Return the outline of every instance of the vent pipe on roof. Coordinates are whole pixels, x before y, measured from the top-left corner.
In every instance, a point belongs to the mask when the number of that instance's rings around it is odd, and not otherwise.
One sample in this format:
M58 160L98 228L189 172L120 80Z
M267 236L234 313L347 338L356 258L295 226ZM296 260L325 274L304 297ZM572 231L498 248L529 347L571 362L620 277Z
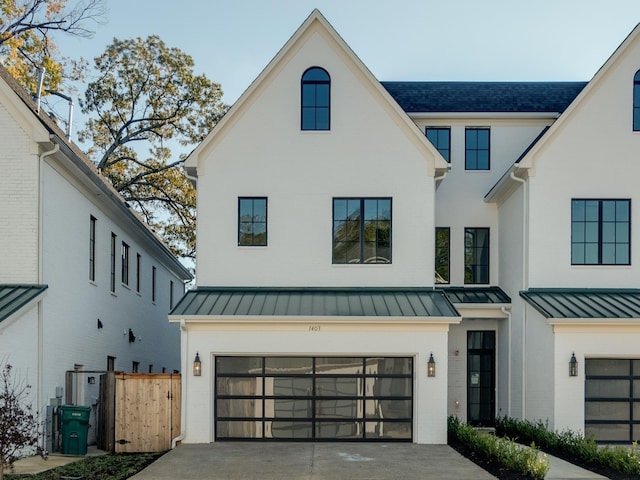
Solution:
M41 95L44 79L45 70L42 66L38 68L38 74L37 89L35 98L36 108L36 113L38 114L40 113Z
M59 92L48 90L46 90L46 93L58 96L68 101L69 107L69 111L67 124L66 131L66 137L69 141L71 138L71 134L73 115L73 99L70 97Z

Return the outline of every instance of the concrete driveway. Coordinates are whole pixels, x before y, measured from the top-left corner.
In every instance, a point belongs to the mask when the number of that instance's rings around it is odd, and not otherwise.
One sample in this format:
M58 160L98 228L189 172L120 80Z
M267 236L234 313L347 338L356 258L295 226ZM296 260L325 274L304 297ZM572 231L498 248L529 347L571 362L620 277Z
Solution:
M406 443L281 443L217 442L213 444L182 445L169 452L144 470L131 478L135 480L191 479L240 480L337 480L341 479L356 480L384 480L389 479L414 480L463 480L468 479L479 480L496 478L445 445L418 445Z

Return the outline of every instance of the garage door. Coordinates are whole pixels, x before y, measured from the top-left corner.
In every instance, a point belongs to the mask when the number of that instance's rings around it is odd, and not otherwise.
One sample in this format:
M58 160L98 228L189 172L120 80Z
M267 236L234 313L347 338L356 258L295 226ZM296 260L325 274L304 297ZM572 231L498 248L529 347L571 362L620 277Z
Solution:
M600 443L629 443L640 438L640 360L628 359L586 359L585 366L586 381L585 386L585 432L587 436L592 436Z
M217 356L215 362L215 405L216 439L246 439L314 441L412 441L413 387L413 359L408 357L289 357L257 356Z

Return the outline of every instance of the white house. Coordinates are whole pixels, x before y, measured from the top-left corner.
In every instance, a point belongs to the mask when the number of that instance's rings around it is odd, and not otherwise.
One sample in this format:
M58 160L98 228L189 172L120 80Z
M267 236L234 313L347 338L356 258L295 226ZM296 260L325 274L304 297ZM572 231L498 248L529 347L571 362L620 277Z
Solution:
M640 171L632 158L638 133L632 128L633 105L640 111L640 73L640 46L634 32L591 82L497 83L467 82L378 82L318 11L313 12L186 162L198 189L198 231L197 284L170 313L169 321L181 324L184 372L198 361L198 371L184 376L183 441L192 443L234 439L397 441L446 443L446 415L456 415L474 424L489 425L499 416L547 420L553 428L585 431L603 442L636 440L634 404L640 405L640 393L624 396L640 379L640 296L632 242L634 182Z
M4 68L0 67L0 217L3 227L0 244L0 362L12 364L16 374L31 385L33 408L43 413L51 398L66 403L93 406L90 424L94 427L100 373L108 370L171 373L180 369L179 328L166 322L166 314L183 295L185 282L192 278L189 272L126 204L83 154L43 112L37 113L34 102Z

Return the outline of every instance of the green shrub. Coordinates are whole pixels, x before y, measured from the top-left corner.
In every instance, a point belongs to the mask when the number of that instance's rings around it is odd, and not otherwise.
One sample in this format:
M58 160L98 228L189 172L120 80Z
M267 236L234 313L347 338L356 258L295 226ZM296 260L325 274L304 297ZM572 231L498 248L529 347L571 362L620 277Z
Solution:
M510 438L523 443L534 442L541 449L555 455L571 459L578 459L586 465L599 466L612 469L626 475L640 475L640 451L636 442L630 446L613 446L599 447L593 438L585 438L581 434L567 430L556 432L550 431L547 424L540 421L533 422L528 420L520 420L504 417L496 420L496 435Z
M500 438L490 434L480 432L455 417L448 417L448 430L450 437L462 443L474 451L499 464L509 469L526 475L535 480L543 480L549 469L549 463L546 455L540 454L533 443L530 449L517 444L506 438Z

